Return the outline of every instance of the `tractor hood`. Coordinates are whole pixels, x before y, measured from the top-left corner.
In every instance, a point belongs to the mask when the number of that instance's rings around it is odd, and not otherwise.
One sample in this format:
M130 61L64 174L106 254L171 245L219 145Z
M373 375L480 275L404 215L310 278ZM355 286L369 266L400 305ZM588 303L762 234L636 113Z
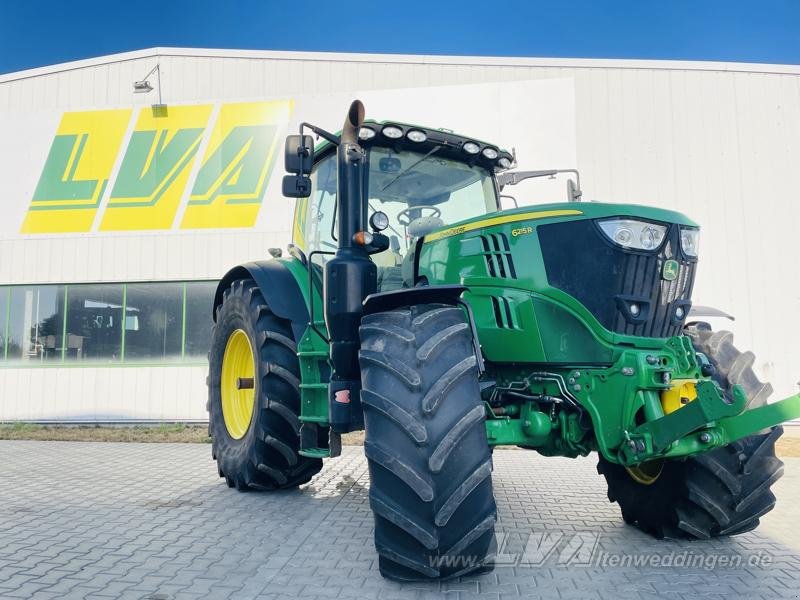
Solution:
M475 230L498 225L510 225L532 220L551 219L563 220L572 218L583 219L628 218L698 228L698 224L681 213L671 210L642 205L590 202L571 202L536 205L521 207L478 216L449 225L445 228L433 232L425 236L425 242L430 242Z
M522 207L493 213L455 223L424 236L419 252L418 275L432 284L460 284L469 288L470 303L485 304L485 313L497 317L478 324L484 346L492 360L520 360L528 362L602 362L606 352L592 342L599 337L611 342L621 336L635 338L666 338L680 334L691 305L691 295L697 264L697 224L678 212L646 206L587 202L571 202ZM558 321L558 328L545 340L559 340L558 347L572 348L568 353L547 347L536 349L528 341L538 337L525 325L538 322L540 328ZM519 334L522 359L505 355L508 337ZM504 332L494 347L490 330ZM570 344L564 342L564 330L574 330ZM570 311L578 320L565 314Z

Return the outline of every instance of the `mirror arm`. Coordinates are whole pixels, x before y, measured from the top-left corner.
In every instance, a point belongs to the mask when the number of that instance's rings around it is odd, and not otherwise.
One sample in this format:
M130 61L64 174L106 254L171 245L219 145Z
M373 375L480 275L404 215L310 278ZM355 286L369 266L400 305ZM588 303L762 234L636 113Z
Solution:
M532 178L553 176L561 171L557 170L540 170L538 171L515 171L502 173L497 176L497 180L501 190L507 185L515 185L525 180Z
M499 197L501 199L505 198L509 199L514 203L514 207L517 208L519 207L518 203L515 197L511 195L505 194L500 194Z
M576 191L575 200L580 199L582 192L580 185L580 176L577 169L553 169L549 170L527 171L515 171L500 173L496 178L500 191L507 185L515 185L527 179L542 177L552 177L560 173L571 173L575 175L576 179Z
M575 197L570 199L574 201L580 201L582 195L582 191L580 183L580 175L577 169L565 169L558 172L569 173L573 173L576 179L575 184L576 189L575 190Z
M306 122L302 122L299 127L300 133L303 136L303 128L306 127L312 131L319 136L327 140L333 144L337 146L341 143L340 137L312 124Z

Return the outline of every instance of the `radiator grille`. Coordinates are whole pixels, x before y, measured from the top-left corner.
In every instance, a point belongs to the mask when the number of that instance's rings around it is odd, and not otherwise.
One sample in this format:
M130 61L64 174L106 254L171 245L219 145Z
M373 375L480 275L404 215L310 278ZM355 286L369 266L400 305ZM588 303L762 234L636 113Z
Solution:
M667 238L657 253L624 250L606 239L594 222L583 220L540 226L538 230L549 284L573 296L589 309L603 326L615 332L646 337L667 337L679 334L691 304L691 295L696 269L696 259L684 256L679 247L680 232L678 225L671 225L667 233ZM677 277L672 280L663 279L664 263L672 259L678 263ZM636 303L639 312L635 319L626 308Z

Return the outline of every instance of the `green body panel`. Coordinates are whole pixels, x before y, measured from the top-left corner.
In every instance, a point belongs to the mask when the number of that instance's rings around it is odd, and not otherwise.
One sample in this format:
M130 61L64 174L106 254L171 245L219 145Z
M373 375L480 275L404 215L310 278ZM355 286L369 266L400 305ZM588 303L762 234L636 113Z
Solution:
M426 235L419 262L419 275L426 277L430 284L462 284L469 288L467 296L475 313L481 344L486 360L499 362L592 363L613 361L614 346L621 342L646 347L656 347L664 342L612 333L601 326L586 307L569 295L548 285L537 229L541 225L568 220L593 219L621 216L640 218L692 226L697 225L680 213L646 206L592 203L560 203L521 208L482 216L455 224L442 231L449 232L471 227L476 228L436 239L442 232ZM510 246L510 254L515 257L516 279L486 277L486 256L479 236L505 233ZM513 324L507 329L498 330L491 304L491 296L506 298L510 306ZM579 213L571 216L547 215L567 211ZM505 222L491 224L499 216Z

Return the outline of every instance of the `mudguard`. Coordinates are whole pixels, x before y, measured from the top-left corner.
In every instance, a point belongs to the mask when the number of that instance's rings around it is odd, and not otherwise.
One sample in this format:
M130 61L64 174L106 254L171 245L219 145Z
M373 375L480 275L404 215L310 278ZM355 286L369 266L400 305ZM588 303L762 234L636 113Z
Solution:
M393 310L401 307L427 303L439 303L456 305L461 303L460 296L468 288L460 285L437 285L433 286L424 286L371 294L363 301L364 314Z
M290 321L296 341L301 339L309 323L309 314L306 300L297 279L283 262L279 260L264 260L246 263L235 267L228 271L219 282L215 293L212 317L216 322L217 307L221 304L224 290L230 286L232 282L238 279L251 278L257 283L272 312L279 317Z

